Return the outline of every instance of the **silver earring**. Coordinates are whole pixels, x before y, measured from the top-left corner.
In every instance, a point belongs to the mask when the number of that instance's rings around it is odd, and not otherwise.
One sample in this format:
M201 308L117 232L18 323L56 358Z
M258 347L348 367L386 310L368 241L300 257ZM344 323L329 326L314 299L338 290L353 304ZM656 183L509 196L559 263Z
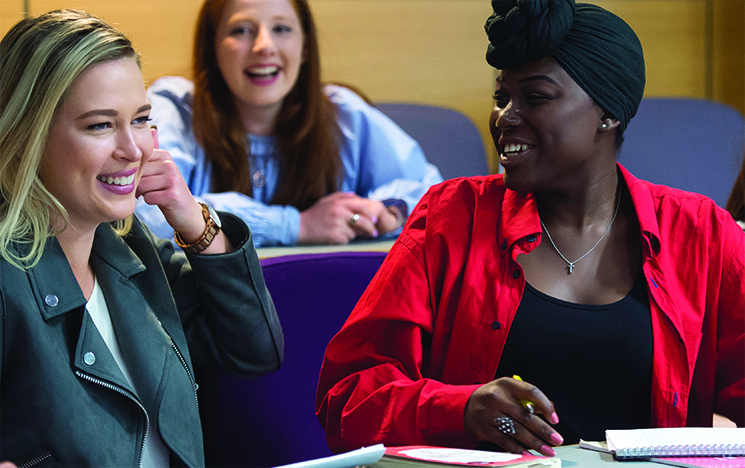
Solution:
M609 126L605 123L604 123L600 126L603 128L607 128Z

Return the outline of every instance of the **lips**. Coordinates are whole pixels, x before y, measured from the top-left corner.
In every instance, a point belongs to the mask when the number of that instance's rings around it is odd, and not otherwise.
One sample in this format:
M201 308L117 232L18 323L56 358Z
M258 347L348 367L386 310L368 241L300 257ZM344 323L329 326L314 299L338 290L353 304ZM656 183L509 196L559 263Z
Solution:
M249 76L257 78L266 78L270 77L275 76L279 73L279 67L274 65L268 65L264 66L253 67L247 70L246 72Z
M111 185L124 186L132 184L135 178L135 173L128 176L119 176L115 177L109 176L98 176L97 179L105 184Z
M101 183L102 187L108 191L117 195L127 195L133 192L135 188L135 181L138 169L136 168L132 168L127 170L119 171L114 173L97 175L96 179Z
M282 70L278 65L260 65L258 66L254 66L249 68L244 71L245 74L251 82L257 85L266 85L274 83Z
M500 160L500 164L504 167L511 167L521 162L528 157L529 153L535 147L532 145L515 142L511 142L509 143L504 143L500 144L500 152L499 156Z

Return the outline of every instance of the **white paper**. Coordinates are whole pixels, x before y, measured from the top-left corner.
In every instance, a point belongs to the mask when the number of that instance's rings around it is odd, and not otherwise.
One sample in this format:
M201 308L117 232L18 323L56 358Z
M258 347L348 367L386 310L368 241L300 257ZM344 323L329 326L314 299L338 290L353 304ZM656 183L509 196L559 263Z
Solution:
M481 463L504 462L512 461L520 459L521 455L497 452L488 452L476 450L437 448L421 448L402 451L400 454L413 458L437 462L454 463Z
M275 468L353 468L359 466L363 466L370 465L378 461L385 454L385 448L383 444L378 444L373 446L363 448L337 455L285 465Z

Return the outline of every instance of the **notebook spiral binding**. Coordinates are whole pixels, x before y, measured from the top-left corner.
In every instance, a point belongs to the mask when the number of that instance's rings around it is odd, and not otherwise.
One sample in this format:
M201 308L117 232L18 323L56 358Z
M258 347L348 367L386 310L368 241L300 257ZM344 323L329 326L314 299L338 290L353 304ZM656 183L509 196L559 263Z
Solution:
M692 457L699 456L703 457L722 456L745 456L745 442L741 444L675 445L665 445L642 447L618 450L615 456L620 459L631 458L666 457Z

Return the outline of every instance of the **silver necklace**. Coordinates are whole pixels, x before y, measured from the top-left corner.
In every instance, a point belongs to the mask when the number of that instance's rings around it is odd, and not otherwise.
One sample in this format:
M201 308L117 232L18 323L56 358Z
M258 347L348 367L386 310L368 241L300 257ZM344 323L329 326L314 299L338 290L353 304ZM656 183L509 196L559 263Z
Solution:
M611 229L613 223L616 218L620 204L620 200L622 188L622 185L619 185L618 197L614 214L606 230L593 247L583 255L571 263L560 251L554 242L547 228L541 219L541 224L547 235L552 245L556 251L567 264L568 266L568 274L572 274L574 268L576 263L584 258L588 255L595 249L608 233Z

